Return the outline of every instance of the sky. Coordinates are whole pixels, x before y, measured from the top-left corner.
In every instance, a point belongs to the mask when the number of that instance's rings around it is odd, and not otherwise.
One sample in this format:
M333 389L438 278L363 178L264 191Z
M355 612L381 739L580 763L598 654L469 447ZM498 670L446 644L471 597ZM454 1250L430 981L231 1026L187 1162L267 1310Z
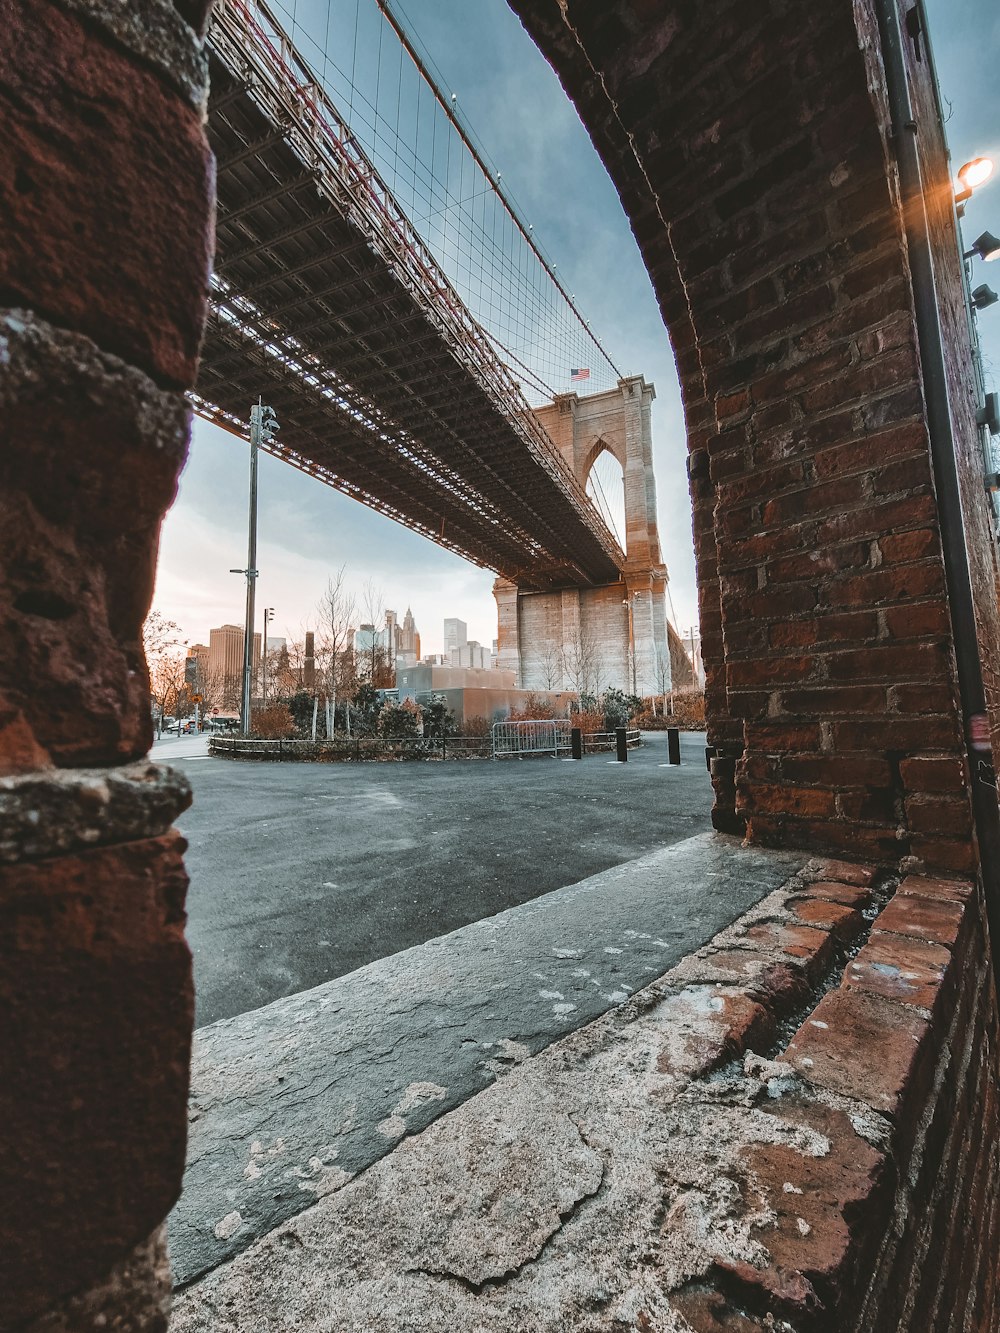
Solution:
M462 115L493 162L502 165L503 179L566 286L624 374L643 374L656 388L653 428L660 534L676 624L684 634L697 618L683 419L672 355L646 272L614 188L554 74L502 0L397 0L395 7L458 99ZM267 455L260 455L257 609L275 608L273 634L295 640L316 623L316 608L330 573L345 565L347 581L358 591L371 578L400 617L412 607L425 652L442 651L443 619L454 615L468 622L470 638L489 644L497 634L492 575ZM245 595L244 579L227 571L246 564L248 447L235 437L196 418L190 454L176 501L164 522L154 606L179 625L188 642L206 642L211 626L243 622ZM937 72L950 113L947 129L955 166L979 154L993 154L1000 168L1000 99L995 63L1000 50L1000 8L991 0L927 0ZM964 225L966 245L984 229L1000 234L1000 185L993 181L968 203ZM1000 303L979 316L988 388L996 389L1000 364ZM282 0L303 24L325 22L328 0ZM974 261L973 285L986 281L1000 288L1000 263L986 267ZM357 0L331 0L330 14L344 6L356 13Z

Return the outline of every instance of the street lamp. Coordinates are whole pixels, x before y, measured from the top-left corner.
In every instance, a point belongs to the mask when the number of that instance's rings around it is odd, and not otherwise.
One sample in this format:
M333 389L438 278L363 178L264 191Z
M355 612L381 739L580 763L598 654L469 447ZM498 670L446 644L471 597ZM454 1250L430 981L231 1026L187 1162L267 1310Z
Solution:
M279 427L274 408L263 405L261 399L251 407L250 426L250 489L248 531L248 557L246 570L233 569L229 572L245 574L247 582L247 591L241 700L241 732L246 737L250 733L255 584L258 573L256 566L258 453L260 447L271 442Z
M964 164L957 173L959 186L955 194L955 204L962 204L972 196L973 191L988 180L993 172L994 165L991 159L984 157L977 157Z

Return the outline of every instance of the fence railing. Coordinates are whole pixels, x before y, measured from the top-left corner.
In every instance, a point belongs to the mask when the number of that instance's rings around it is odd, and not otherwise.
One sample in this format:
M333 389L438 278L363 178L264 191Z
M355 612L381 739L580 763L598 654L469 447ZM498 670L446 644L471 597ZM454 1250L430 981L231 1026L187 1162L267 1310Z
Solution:
M216 756L263 761L292 760L338 762L373 760L437 760L554 755L570 755L572 743L572 724L570 720L547 719L536 721L494 723L491 734L484 736L413 737L395 738L372 736L338 737L331 740L267 739L214 736L209 737L209 753ZM583 754L615 751L616 732L583 734ZM628 749L641 745L640 731L630 730L626 733Z
M431 759L490 758L492 752L490 736L472 736L392 738L365 736L345 737L317 741L288 739L263 740L212 736L209 741L209 754L235 758L263 760L309 760L340 761L394 759Z
M494 723L492 730L492 751L494 759L513 756L570 753L572 724L568 719L545 719L541 720L507 721Z
M602 753L616 750L617 740L617 734L615 731L583 734L583 745L584 753ZM628 729L626 733L626 744L629 749L636 748L642 744L640 731L636 729Z

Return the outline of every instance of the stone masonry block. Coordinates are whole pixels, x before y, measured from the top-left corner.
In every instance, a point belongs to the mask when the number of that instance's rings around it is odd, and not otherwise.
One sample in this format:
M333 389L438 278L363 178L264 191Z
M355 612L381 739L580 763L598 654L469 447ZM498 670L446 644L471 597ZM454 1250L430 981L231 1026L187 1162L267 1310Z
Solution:
M161 384L183 388L193 383L204 318L212 249L211 204L214 174L200 113L165 86L161 78L103 39L101 31L48 0L3 0L0 11L4 40L0 50L0 117L5 127L0 149L0 212L6 220L0 239L0 304L30 306L57 324L88 334L103 348L142 368Z
M0 1116L7 1148L0 1166L0 1228L5 1236L0 1266L5 1315L16 1323L40 1313L57 1298L88 1287L156 1228L179 1194L185 1151L186 1106L193 1003L190 954L184 939L186 877L181 857L185 840L176 834L0 870L0 1002L5 1018L0 1037Z
M98 845L136 840L166 833L175 817L191 803L191 786L180 771L151 763L141 762L126 767L106 769L51 770L0 779L0 863L15 863L89 850Z
M153 589L158 524L172 499L187 446L190 413L181 395L160 390L144 374L101 352L87 338L57 330L21 311L0 312L0 575L0 599L9 610L0 644L0 772L34 766L48 753L56 763L71 766L125 761L145 753L152 739L141 631Z
M951 957L949 951L940 945L878 931L874 931L865 946L848 965L843 983L845 987L896 1002L931 1009L938 999Z
M804 1079L817 1086L855 1099L894 1119L900 1114L903 1098L917 1096L923 1087L928 1063L924 1058L929 1036L929 1023L914 1011L844 988L828 993L791 1040L784 1056Z
M205 27L212 0L123 0L59 0L63 7L77 13L103 28L124 48L152 67L194 106L200 109L206 98L208 86L208 64L203 42L198 37Z

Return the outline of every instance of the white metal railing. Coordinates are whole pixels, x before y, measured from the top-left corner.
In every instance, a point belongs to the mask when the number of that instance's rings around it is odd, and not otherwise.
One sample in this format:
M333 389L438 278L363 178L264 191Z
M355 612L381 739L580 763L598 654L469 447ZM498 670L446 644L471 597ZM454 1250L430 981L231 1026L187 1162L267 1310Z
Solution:
M494 758L532 754L558 754L562 752L570 753L572 724L568 719L542 719L534 720L496 722L492 729L492 749Z

